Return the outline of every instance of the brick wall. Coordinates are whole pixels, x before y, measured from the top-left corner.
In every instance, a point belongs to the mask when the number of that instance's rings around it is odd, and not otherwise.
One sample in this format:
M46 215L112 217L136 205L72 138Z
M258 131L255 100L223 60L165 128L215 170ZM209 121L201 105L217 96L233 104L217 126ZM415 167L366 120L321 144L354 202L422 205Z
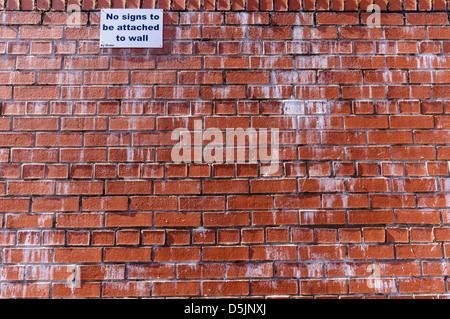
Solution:
M84 0L77 25L71 25L75 1L9 0L0 3L0 107L0 298L10 298L223 296L342 297L445 297L449 296L450 207L450 32L447 0L375 1L381 10L380 25L368 26L370 1L316 0L235 1L193 0L127 1L128 8L164 8L164 45L162 49L99 49L100 8L123 8L126 1ZM173 163L170 153L177 141L171 139L172 130L182 127L192 130L196 120L203 128L279 129L279 164L274 172L262 173L265 163L233 162Z

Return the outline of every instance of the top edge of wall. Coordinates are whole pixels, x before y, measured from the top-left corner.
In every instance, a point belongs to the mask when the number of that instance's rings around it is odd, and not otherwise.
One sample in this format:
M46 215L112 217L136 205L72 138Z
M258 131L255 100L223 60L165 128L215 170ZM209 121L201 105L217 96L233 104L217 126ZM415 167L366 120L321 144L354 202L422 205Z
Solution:
M450 7L450 0L0 0L0 10L7 11L93 11L109 8L125 8L160 9L174 11L202 11L206 12L217 11L281 12L305 11L308 12L321 12L325 11L334 12L350 12L371 10L375 9L386 12L402 12L406 11L415 12L449 11Z

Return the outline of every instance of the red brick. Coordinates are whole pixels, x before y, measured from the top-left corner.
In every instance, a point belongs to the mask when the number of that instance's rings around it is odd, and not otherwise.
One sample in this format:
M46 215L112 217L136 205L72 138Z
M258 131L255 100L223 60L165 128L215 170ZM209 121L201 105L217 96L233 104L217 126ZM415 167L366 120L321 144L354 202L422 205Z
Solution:
M225 197L215 196L209 196L207 197L188 197L180 198L180 211L203 210L207 210L211 211L220 210L225 210Z
M3 84L8 84L23 85L34 84L35 82L35 73L33 72L0 72L0 83Z
M387 294L392 293L396 293L397 289L395 279L388 279L373 278L369 279L349 279L349 292L351 293L364 294L383 293Z
M445 283L443 278L403 278L399 280L398 286L400 293L417 293L415 292L428 293L433 292L437 293L445 291Z
M128 197L85 197L82 201L82 206L83 211L124 211L128 209Z
M357 243L362 241L361 234L361 230L359 229L339 229L338 234L339 238L339 242L344 243Z
M190 296L198 296L200 292L200 286L199 282L185 282L181 281L175 282L160 282L154 282L152 289L152 296L174 296L178 295L183 296L185 295Z
M261 246L255 246L251 247L251 252L250 252L252 260L297 260L298 256L296 246L268 246L265 245Z
M38 40L47 39L62 39L63 35L63 28L57 26L53 27L53 26L49 27L45 26L34 27L30 26L19 26L19 39L40 39Z
M74 197L68 197L64 198L34 198L32 205L32 212L42 212L63 211L79 211L79 202L78 198Z
M155 67L155 60L157 60L153 57L130 56L129 56L125 57L112 57L111 60L111 68L114 69L154 69Z
M448 80L450 67L446 2L423 0L375 2L384 12L380 15L382 28L367 28L370 0L315 0L211 1L163 1L157 6L164 9L165 35L163 48L99 48L100 15L93 0L83 1L82 26L72 25L63 0L11 1L2 4L5 26L0 28L0 85L1 110L0 129L0 191L1 257L5 265L0 267L1 297L62 298L235 297L299 296L303 298L445 298L447 269L444 259L450 255L448 176L450 112ZM279 170L265 175L266 163L173 163L172 158L172 131L179 128L195 129L198 120L203 129L226 128L279 128ZM140 8L137 0L100 0L98 8ZM72 267L66 263L78 264L82 276L81 288L72 289L65 284ZM144 0L142 8L155 8L156 2Z
M281 195L275 197L275 208L290 208L288 209L296 208L298 209L303 208L307 209L308 208L320 208L320 197L316 195Z
M208 194L224 194L231 193L229 194L238 193L248 193L249 188L248 185L248 181L244 180L212 180L210 181L203 181L203 193Z
M289 193L297 191L296 182L294 179L287 179L279 180L273 179L271 180L264 180L256 181L254 180L250 182L251 193Z
M322 263L318 262L310 263L302 263L288 262L284 263L279 261L276 265L276 268L278 277L319 277L323 276L323 270Z
M106 87L94 86L65 86L61 88L61 99L65 100L66 99L70 100L75 99L75 100L92 99L97 99L106 98Z
M298 214L294 211L267 212L260 211L258 212L252 212L252 224L255 225L294 225L298 224Z
M174 274L174 269L175 269L174 265L156 265L145 264L141 265L131 265L128 270L129 271L128 278L133 279L149 279L168 278L173 278Z
M322 245L318 246L308 245L299 247L299 258L302 260L321 260L325 259L329 260L340 259L344 259L345 255L344 246L340 245Z
M54 193L54 182L50 181L29 181L25 182L17 181L9 181L7 188L7 193L11 195L50 195Z
M73 194L86 195L99 195L103 193L103 182L95 181L89 182L91 181L71 181L73 182L66 181L57 182L56 189L56 195L69 195Z
M58 161L58 154L57 149L38 149L13 149L11 154L11 158L12 162L56 162Z
M63 162L102 162L106 161L106 149L102 149L100 148L96 149L92 148L86 149L81 150L81 149L66 148L61 150L60 155L60 161Z
M111 247L109 248L105 248L105 252L104 259L107 262L135 262L150 261L151 249L149 248L115 247Z
M365 27L340 27L339 30L340 35L341 39L381 39L382 37L382 33L380 29L367 27L363 26Z
M384 242L385 240L385 232L384 228L378 227L366 227L368 228L363 228L363 234L364 242L368 243L371 242Z
M2 16L3 22L3 23L8 25L10 24L14 25L19 24L17 25L28 24L39 24L41 19L40 14L39 12L29 12L25 11L25 12L18 13L20 12L3 12Z
M389 27L385 29L385 38L391 40L397 39L398 40L402 40L409 39L407 40L416 39L425 39L426 37L426 31L425 27Z
M205 26L202 28L203 36L204 38L209 39L243 39L245 36L245 28L241 27L229 26Z
M176 78L176 73L171 71L154 71L150 72L136 71L131 71L131 83L134 84L175 84Z
M155 213L154 222L155 227L199 227L201 224L201 214L199 213Z
M102 258L102 248L89 248L83 247L85 248L56 248L54 254L54 261L57 263L78 263L101 262Z
M180 20L181 24L206 24L204 25L213 24L221 24L223 21L223 16L217 12L183 12L181 13L180 14Z
M355 13L346 13L342 14L334 13L318 13L316 17L317 17L317 20L318 24L330 24L334 25L339 24L358 24L359 22L359 18L357 14Z
M420 146L392 146L392 159L398 160L400 159L404 160L413 159L436 159L436 153L434 147Z
M333 83L362 83L363 79L361 71L323 71L319 73L318 79L318 83L324 84Z
M439 223L440 218L439 212L434 210L425 210L423 211L419 210L415 211L415 210L400 209L395 211L396 219L396 223L426 224L430 224Z
M52 289L52 296L55 298L100 298L100 283L82 283L80 286L73 289L65 284L53 284Z
M109 60L107 57L91 57L87 59L83 57L66 57L64 60L64 69L77 69L81 70L88 69L106 69L108 68Z
M155 196L143 197L137 196L135 197L131 197L131 209L134 210L176 210L178 206L178 202L176 197L159 196Z
M429 12L425 13L410 13L406 14L406 24L409 25L441 25L446 25L448 22L448 18L445 14L437 13L432 13Z
M230 247L222 246L217 246L213 247L202 247L202 261L216 261L237 260L249 260L249 247L239 246Z
M356 244L348 247L348 254L349 258L354 259L392 259L394 256L394 249L393 245L373 245L369 244L357 245Z
M149 230L145 231L146 230L142 231L142 244L145 245L149 245L164 244L165 242L165 231L159 230Z
M121 226L130 227L135 227L152 226L153 222L152 221L152 213L141 212L143 213L107 213L105 216L105 225L108 227L117 227ZM122 199L123 203L125 203L125 199Z
M344 211L305 211L300 213L300 225L318 225L339 224L345 224L345 215Z
M255 56L250 58L250 68L259 70L264 69L291 69L294 64L293 58L286 56ZM245 67L245 63L243 63L241 68Z
M323 208L339 208L343 207L354 208L364 208L368 207L368 199L366 195L353 194L345 195L330 195L326 194L322 196L323 204Z
M196 181L186 181L182 182L174 181L159 181L154 183L154 193L157 194L200 194L200 182Z
M93 165L87 165L81 164L79 165L75 164L71 166L70 171L70 176L74 178L90 178L92 177L93 169Z
M268 196L230 196L228 199L227 204L229 209L237 210L242 209L269 209L273 207L273 201L272 197Z
M152 181L105 181L105 195L122 195L143 194L152 194Z
M272 264L268 263L258 263L256 264L253 263L249 264L226 264L226 274L228 278L240 278L261 277L273 277L273 268Z
M250 224L250 217L248 212L230 212L226 214L220 213L216 213L212 212L210 213L203 213L203 224L205 227L218 226L244 226Z
M347 280L343 279L314 279L312 280L300 280L299 285L300 283L300 293L303 295L314 295L343 294L347 294Z
M298 294L298 282L295 280L259 280L257 281L251 281L251 285L252 293L256 295L264 295L268 294L273 295L283 295Z
M59 87L47 87L41 86L43 87L14 87L14 93L16 100L54 100L59 98Z

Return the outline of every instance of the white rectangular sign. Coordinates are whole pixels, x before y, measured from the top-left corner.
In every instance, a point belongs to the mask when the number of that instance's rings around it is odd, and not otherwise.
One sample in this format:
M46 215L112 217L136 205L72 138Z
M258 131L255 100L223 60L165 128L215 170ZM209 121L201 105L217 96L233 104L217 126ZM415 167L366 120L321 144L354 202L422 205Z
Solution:
M163 9L101 9L100 37L100 47L105 48L162 48L163 44Z

